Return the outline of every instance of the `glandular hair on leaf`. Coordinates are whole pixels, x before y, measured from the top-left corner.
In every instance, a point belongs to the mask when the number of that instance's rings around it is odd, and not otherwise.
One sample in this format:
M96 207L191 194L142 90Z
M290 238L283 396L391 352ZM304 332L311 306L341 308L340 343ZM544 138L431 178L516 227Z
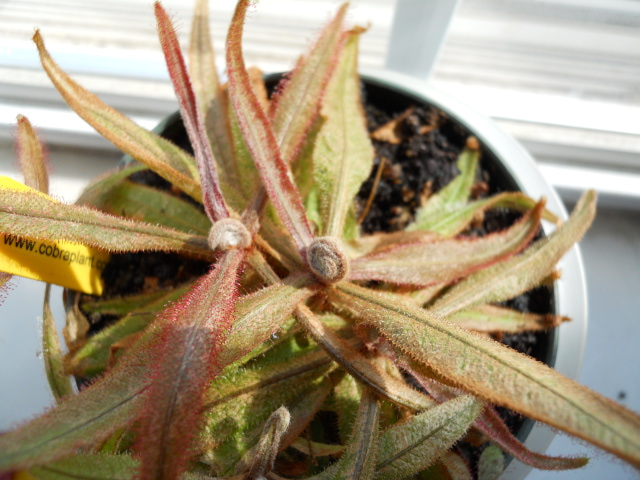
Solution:
M324 283L335 283L345 278L349 271L349 260L340 239L328 236L326 237L317 237L312 241L307 250L307 262L311 270L316 276L320 280Z
M209 246L214 250L227 250L237 248L248 248L252 242L252 238L250 233L241 221L230 218L225 218L214 223L209 233L208 240Z

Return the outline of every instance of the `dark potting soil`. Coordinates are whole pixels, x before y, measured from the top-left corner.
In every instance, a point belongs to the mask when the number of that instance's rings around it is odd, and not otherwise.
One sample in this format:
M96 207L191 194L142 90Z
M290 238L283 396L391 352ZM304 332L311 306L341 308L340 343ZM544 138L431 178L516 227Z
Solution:
M470 134L465 128L442 112L419 101L368 83L363 90L368 127L371 133L401 115L394 142L373 140L376 154L370 178L364 183L356 200L356 210L363 210L374 187L376 172L382 162L382 173L375 189L374 200L361 224L363 233L402 230L414 217L417 209L426 198L448 184L458 173L456 161ZM104 295L108 297L138 293L148 289L172 287L207 272L209 265L205 262L186 259L172 254L150 253L142 255L135 254L113 255L103 274L106 287ZM502 191L517 190L515 183L504 171L490 151L482 146L481 162L474 190L475 198L482 198ZM528 332L515 335L503 335L499 340L519 351L543 361L550 361L553 332ZM523 294L505 304L524 312L548 313L553 311L553 293L550 289L542 287ZM506 210L491 210L464 235L480 236L509 227L520 215ZM165 190L171 190L171 185L149 170L134 174L131 180ZM501 415L511 430L522 433L530 427L522 428L526 421L523 417L505 409L499 409ZM171 124L165 136L187 149L186 134L181 123ZM467 444L460 444L459 449L474 466L481 449ZM106 317L94 321L91 330L98 330L114 319Z

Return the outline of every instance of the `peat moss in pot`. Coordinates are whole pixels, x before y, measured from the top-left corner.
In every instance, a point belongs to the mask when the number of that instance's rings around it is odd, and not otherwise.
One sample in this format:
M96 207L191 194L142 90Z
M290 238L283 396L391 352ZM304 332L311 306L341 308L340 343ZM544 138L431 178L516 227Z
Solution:
M584 320L583 297L576 304L564 303L566 291L584 286L573 245L590 225L595 209L595 193L587 192L565 223L557 221L563 210L526 155L517 167L508 162L523 155L518 146L437 93L398 77L386 92L391 76L366 76L368 119L379 119L367 129L356 62L360 29L345 29L343 6L269 101L260 75L252 77L244 66L240 41L248 2L240 1L231 24L226 51L228 85L216 84L215 68L209 68L207 18L201 2L194 22L193 94L168 14L156 3L161 42L180 103L195 158L178 147L135 126L70 81L51 60L38 33L35 38L46 70L72 106L113 142L139 161L95 181L79 200L107 212L51 203L36 194L11 192L11 200L27 212L10 224L24 233L84 243L113 252L105 297L75 297L68 317L66 373L98 378L76 395L66 395L52 411L0 437L0 470L66 468L75 476L109 470L117 460L125 478L179 478L184 472L226 478L332 478L391 479L420 476L468 478L488 468L501 471L505 452L542 468L573 468L585 464L580 458L551 458L532 453L511 436L490 403L508 408L585 439L637 465L638 416L495 340L506 332L544 328L568 315ZM542 360L559 362L563 332L546 347L534 344ZM553 284L541 306L532 307L530 288ZM432 151L418 174L405 166L425 150ZM50 211L73 218L78 228L62 229ZM540 224L563 224L542 236ZM53 371L52 379L63 383L67 378Z

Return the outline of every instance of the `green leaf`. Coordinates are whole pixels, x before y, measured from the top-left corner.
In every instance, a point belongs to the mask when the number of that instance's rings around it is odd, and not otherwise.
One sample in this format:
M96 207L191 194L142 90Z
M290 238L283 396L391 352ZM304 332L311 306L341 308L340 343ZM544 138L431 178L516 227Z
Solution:
M160 225L192 234L207 236L211 227L211 222L201 209L189 202L166 191L131 181L127 177L132 173L147 167L129 168L108 176L92 185L83 193L76 203L95 207L102 211L113 215L125 217L156 225Z
M495 446L489 446L484 449L478 461L478 480L497 480L504 471L504 457L500 449Z
M463 436L482 410L482 403L468 394L446 402L412 417L391 427L382 434L380 441L380 450L378 463L376 467L376 479L385 480L406 478L428 468L432 464L457 441Z
M551 235L538 241L524 252L505 261L476 272L467 277L455 285L445 294L437 299L429 308L435 314L444 316L485 303L494 303L512 298L538 285L554 270L557 263L561 258L583 235L591 224L595 215L595 191L589 191L581 198L568 221Z
M480 154L479 146L476 141L467 141L467 146L458 157L457 166L460 173L451 182L429 198L427 202L417 211L414 223L409 226L407 230L428 230L442 234L446 233L439 224L453 212L458 210L467 204L475 178Z
M345 282L338 284L331 297L338 306L361 320L370 323L398 349L419 362L432 368L444 378L487 401L507 407L588 441L636 465L640 465L640 416L565 377L548 367L499 343L466 331L416 306L399 295L372 291Z
M50 389L57 402L59 402L65 397L73 393L73 388L69 376L65 371L63 363L63 356L56 326L52 311L50 307L50 284L46 284L45 295L43 309L43 337L42 339L45 370Z
M42 144L40 142L35 131L27 118L19 114L17 120L18 125L17 132L17 148L20 165L25 180L25 184L30 187L45 194L49 194L49 179L48 170Z
M31 469L28 473L38 480L132 480L135 475L135 470L138 463L132 456L125 455L82 454L70 457L44 466Z
M309 480L370 480L374 478L374 470L378 454L379 428L379 402L375 395L367 389L363 389L361 398L350 440L345 451L339 461L328 468L318 475L309 478Z
M343 41L342 27L347 7L345 3L331 21L323 30L310 52L299 59L297 65L284 81L272 101L271 106L271 116L276 137L285 163L292 164L298 153L318 114L320 106L320 99L322 99L330 77L337 64L337 57L340 53Z
M209 401L206 405L206 429L201 437L203 445L212 444L204 458L213 466L215 471L225 475L242 472L249 467L253 459L249 452L257 443L264 424L273 411L283 405L295 412L298 403L304 403L320 389L326 394L326 375L334 368L329 358L316 346L310 346L287 355L276 347L265 352L263 356L243 367L232 365L212 384L208 395Z
M105 104L95 95L84 89L63 72L50 56L45 47L40 33L37 29L33 39L39 51L41 62L50 79L72 109L99 132L103 136L121 150L147 166L189 195L196 201L201 202L202 198L198 174L194 158L170 142L142 128L120 113Z
M228 335L220 361L226 364L233 363L259 346L282 328L286 321L292 314L297 305L305 301L315 293L314 278L309 274L297 274L289 277L282 283L273 285L262 289L255 293L242 297L237 306L236 313L237 319ZM251 331L251 335L247 335L247 331Z
M142 393L148 385L149 375L146 345L151 338L145 337L132 354L128 355L112 370L99 381L82 390L78 395L67 397L54 409L7 433L0 435L0 471L23 469L43 465L73 454L80 448L90 448L107 438L114 432L131 425L135 420L143 403Z
M242 30L247 8L250 2L246 0L240 0L237 5L229 30L226 53L229 79L229 95L239 122L243 137L257 168L266 191L278 214L295 240L298 250L302 252L310 243L313 237L298 190L292 180L288 165L283 161L273 129L251 86L249 75L245 67L241 45L242 39Z
M113 359L114 351L125 340L143 331L168 304L177 300L190 288L192 284L187 284L169 292L153 292L157 295L138 295L133 298L117 299L102 303L91 311L106 314L126 314L125 317L112 324L107 326L88 338L85 343L71 354L66 361L66 369L73 374L86 378L90 378L105 371Z
M323 234L341 238L344 233L346 219L354 199L363 183L369 176L373 163L374 151L367 129L360 93L361 87L357 69L358 43L359 31L349 32L344 50L328 85L321 111L324 121L317 138L313 156L313 174L319 189L318 193L322 216Z
M541 203L510 228L497 233L478 238L465 238L447 239L425 243L419 242L389 247L378 252L357 259L351 262L350 280L376 280L399 284L406 284L424 287L436 284L447 284L466 276L489 265L502 261L522 251L538 232L541 212L545 205Z
M156 251L177 252L192 256L204 258L213 258L205 237L187 234L179 231L109 215L90 208L76 205L69 205L53 201L33 191L25 192L8 189L0 189L0 231L39 240L65 240L114 252Z
M484 212L493 208L506 208L518 211L525 212L533 208L538 202L520 192L503 192L488 198L474 201L464 205L460 205L456 208L449 209L439 214L434 213L432 218L430 217L428 225L432 233L438 233L445 237L452 237L468 228L475 219L482 218ZM558 217L547 209L543 209L542 219L558 224L560 221ZM419 228L417 224L412 224L406 228L412 232Z

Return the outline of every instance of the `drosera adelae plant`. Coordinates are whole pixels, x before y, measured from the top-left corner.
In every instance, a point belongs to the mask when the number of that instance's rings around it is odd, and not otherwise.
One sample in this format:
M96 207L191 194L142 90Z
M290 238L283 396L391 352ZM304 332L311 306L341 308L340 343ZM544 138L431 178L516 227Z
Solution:
M502 451L537 468L564 469L582 467L587 459L550 457L527 450L507 428L492 406L504 406L588 441L640 468L640 417L533 360L475 332L547 328L541 318L496 305L554 277L557 261L585 233L595 214L595 194L587 191L565 223L546 238L536 238L542 219L556 220L543 204L518 193L503 193L483 200L469 200L480 154L477 142L471 140L458 159L459 177L427 200L405 232L360 235L353 199L371 170L374 152L364 122L357 65L358 28L344 29L345 4L269 100L243 63L242 32L249 1L239 0L230 26L226 47L227 86L218 82L209 35L205 0L196 5L188 72L169 18L159 2L155 6L160 40L194 155L137 126L74 82L52 60L38 31L34 37L44 69L71 107L108 139L139 162L96 181L82 196L80 206L53 202L36 178L46 178L36 135L28 128L19 137L21 160L27 185L40 192L0 188L0 231L29 238L77 242L112 253L165 251L210 263L208 272L174 289L114 298L86 299L84 311L117 313L120 319L92 337L75 336L62 368L54 339L46 352L58 404L45 414L0 437L0 472L20 471L36 478L236 478L388 479L395 478L470 478L475 473L495 477L502 467ZM519 209L523 216L507 229L479 238L458 237L482 211L495 207ZM469 435L490 440L477 467L467 465L453 445ZM191 200L130 182L131 175L148 168ZM98 378L77 394L69 393L67 373ZM331 412L339 425L332 441L318 422L319 412ZM124 219L122 198L131 203L154 198ZM83 323L82 313L72 312L72 322ZM565 320L552 315L551 323Z

